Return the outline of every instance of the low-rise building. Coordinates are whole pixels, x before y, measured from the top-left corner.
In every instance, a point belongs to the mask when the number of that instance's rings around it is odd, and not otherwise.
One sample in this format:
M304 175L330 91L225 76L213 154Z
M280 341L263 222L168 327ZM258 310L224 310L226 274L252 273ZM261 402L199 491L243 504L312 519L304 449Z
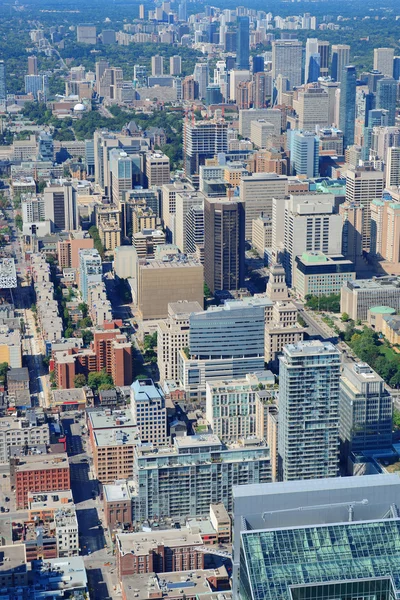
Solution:
M132 533L117 533L116 538L116 557L119 580L124 576L141 573L160 572L171 572L204 569L204 553L197 549L203 546L203 542L199 533L194 534L186 529L174 529L157 531Z
M130 492L126 482L103 485L103 497L104 513L107 527L112 528L112 529L122 525L126 525L131 526L133 521L132 518L132 504Z
M29 380L30 382L29 372L27 367L22 367L20 368L11 368L7 373L7 387L9 396L15 396L16 392L20 391L29 390Z
M32 454L17 458L10 458L10 477L16 491L16 505L18 509L28 508L28 491L42 492L47 492L70 489L70 471L67 453L61 453L52 455L48 454L44 455Z
M51 493L32 492L28 490L28 515L30 520L49 520L54 517L54 514L61 509L63 509L73 505L72 490L66 490L62 491L58 490L57 492Z
M22 418L8 417L4 417L0 419L0 464L8 463L10 456L9 451L12 446L23 446L32 449L39 445L49 444L50 440L50 435L48 423L39 423L35 414L31 411L27 411L26 415Z
M136 426L120 428L116 427L112 429L102 430L94 430L93 435L94 442L93 449L93 464L95 473L97 478L102 484L111 483L121 479L131 479L133 475L134 451L136 445L140 443L138 429Z
M310 251L296 257L294 273L294 286L303 301L307 295L320 296L334 294L339 294L343 285L347 282L356 278L356 270L353 262L345 258L341 255L327 255L319 251Z
M398 311L400 310L400 277L392 276L386 276L382 277L373 277L372 279L354 280L346 281L341 290L341 294L340 309L341 313L346 312L350 318L356 321L360 319L367 320L367 314L369 309L374 306L388 306Z
M28 577L25 544L15 544L13 545L4 545L0 547L0 589L13 590L11 589L22 588L28 585Z

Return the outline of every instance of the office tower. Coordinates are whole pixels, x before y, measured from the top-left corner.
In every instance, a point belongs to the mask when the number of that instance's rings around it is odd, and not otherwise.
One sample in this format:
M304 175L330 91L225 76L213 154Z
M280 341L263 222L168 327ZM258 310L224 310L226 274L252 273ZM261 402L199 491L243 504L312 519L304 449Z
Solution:
M331 72L331 76L333 80L341 82L344 67L350 64L350 45L340 44L338 45L332 45L332 53Z
M100 82L105 70L109 68L109 64L107 60L105 60L101 59L95 63L95 70L96 86L96 90L100 95Z
M294 92L293 101L293 108L297 114L296 124L296 128L305 132L315 132L317 128L321 129L331 124L329 121L329 97L324 89L316 88L307 88L309 89L299 90Z
M151 65L152 75L154 76L163 75L163 57L159 55L156 55L151 57Z
M123 70L118 67L113 67L105 69L99 81L98 88L98 95L108 100L118 100L120 96L121 90L123 86Z
M310 83L318 80L318 78L320 75L320 57L318 49L318 38L308 38L306 42L305 67L305 83Z
M47 94L47 75L25 75L24 82L25 80L25 94L32 94L37 101L39 97L43 101L45 101Z
M389 77L393 77L394 53L394 48L374 48L374 64L373 66L374 70L381 72L384 76Z
M312 133L293 130L290 136L291 168L292 174L298 176L300 175L309 178L318 177L319 173L319 138Z
M290 84L288 78L278 74L276 78L274 79L273 84L274 85L272 97L272 102L273 106L279 105L278 106L283 104L283 96L286 92L290 91Z
M185 77L182 83L182 99L192 101L199 98L199 86L193 75Z
M207 86L206 94L206 98L205 102L207 106L218 104L221 104L223 101L223 97L221 93L221 90L219 85L211 84Z
M133 382L130 389L131 411L134 423L138 428L141 442L156 446L165 446L167 439L167 417L164 394L159 386L150 379L142 379Z
M400 127L375 126L373 129L371 137L371 158L374 160L379 160L386 161L388 148L394 146L400 146ZM387 111L381 110L382 122L385 118L385 114L387 117Z
M278 198L282 199L288 194L288 181L287 177L278 175L274 173L254 173L250 176L242 176L240 183L240 200L244 203L245 209L245 236L247 240L251 240L252 224L253 220L261 214L268 217L272 217L272 198Z
M112 182L111 187L111 195L113 203L118 206L123 197L123 191L128 191L132 189L133 181L133 172L132 157L128 155L125 151L114 148L110 151L109 156L110 173Z
M178 381L178 357L180 350L189 347L189 325L190 313L203 312L203 307L197 302L180 301L168 304L168 318L158 321L157 332L157 362L159 370L161 384L168 380L173 381Z
M179 55L175 55L171 57L170 58L170 74L173 75L180 75L182 70L182 63L181 58Z
M237 39L238 35L236 31L232 30L229 30L225 32L224 51L227 53L232 53L237 51Z
M258 56L253 56L252 60L253 70L252 68L253 74L259 73L263 73L264 71L264 56L260 55L256 55Z
M101 33L101 37L102 43L106 45L110 44L114 44L116 41L116 33L114 30L108 29L107 30L103 30Z
M343 599L372 597L387 600L396 596L399 585L399 529L396 509L400 490L398 475L386 474L323 479L312 482L301 481L234 487L233 576L233 597L239 600L263 600L312 598Z
M339 459L339 387L341 361L339 352L331 342L309 341L283 347L283 355L279 357L279 417L278 440L278 476L281 481L311 479L334 477L338 475Z
M35 56L29 56L28 59L28 75L38 75L37 62L37 57Z
M136 65L138 64L134 65L134 81L135 85L139 85L142 86L146 85L147 79L147 67L142 65Z
M249 83L251 78L249 70L238 70L234 69L229 72L229 99L236 102L239 95L240 88L238 84L245 83ZM247 92L247 97L249 97L248 94Z
M400 147L389 147L387 152L386 173L386 186L389 187L393 186L400 187Z
M362 264L364 243L363 245L364 212L364 206L357 202L345 202L339 205L339 213L342 218L342 247L341 252L345 259L352 261L356 267Z
M54 162L54 145L52 136L48 132L41 131L38 137L38 160L43 161L47 161Z
M336 255L341 253L341 235L342 221L340 215L335 212L335 197L329 194L311 195L290 195L288 199L273 199L272 212L272 251L276 261L280 258L285 270L287 284L292 286L296 256L300 256L304 251L311 252L319 251L329 255Z
M199 98L201 99L205 98L209 80L209 68L207 63L196 63L194 70L193 76L198 85L198 90Z
M368 111L366 119L368 125L364 127L364 138L361 158L365 161L369 160L373 142L377 142L375 150L382 145L376 141L380 139L380 132L384 127L387 131L387 126L389 114L387 110L379 109L372 109ZM375 94L368 94L368 96L372 95L375 103ZM381 157L385 156L385 152L384 150ZM383 146L386 147L386 142Z
M325 77L329 76L330 52L330 45L329 41L318 40L318 52L320 56L320 76Z
M145 18L145 6L144 4L140 4L139 7L139 19L144 20Z
M385 387L383 379L366 363L344 363L340 379L339 430L342 460L346 463L351 453L357 454L391 448L392 442L392 399Z
M383 73L377 70L373 70L368 73L367 78L367 83L368 89L370 93L375 94L377 90L377 84L378 80L384 77Z
M176 207L175 212L174 243L179 248L181 252L188 253L195 253L195 249L191 244L191 249L188 248L188 239L190 228L193 223L188 223L188 215L191 207L201 205L204 200L204 196L202 192L190 192L182 191L176 193L175 203ZM203 229L203 244L204 242L204 227Z
M77 26L77 43L91 44L93 45L97 43L96 26L91 24L82 24Z
M388 111L388 126L394 126L395 124L397 94L398 82L392 77L384 77L377 82L376 108L383 109Z
M364 214L363 233L362 237L363 241L363 249L368 250L370 246L371 222L371 204L372 200L382 198L384 186L384 172L377 171L370 167L359 167L350 169L346 173L346 201L351 203L356 202L364 206Z
M52 229L56 231L73 231L78 229L79 223L77 200L77 196L76 191L70 183L66 183L61 186L49 186L44 189L44 198L46 219L51 221Z
M217 154L227 152L228 150L228 122L221 120L216 120L193 122L188 119L184 121L183 132L183 148L185 176L194 186L198 186L199 180L199 166L204 165L207 158L214 158Z
M186 217L186 242L187 252L191 254L200 253L200 261L203 262L204 258L201 257L201 252L204 252L204 203L192 205L189 210Z
M393 70L393 76L396 81L399 81L400 77L400 56L396 56L394 57Z
M369 126L369 121L370 111L373 111L376 107L376 97L375 93L371 93L365 94L364 116L364 126L367 127Z
M178 17L179 21L184 22L188 21L187 20L187 4L186 0L183 0L179 3L178 8Z
M272 42L272 76L275 81L279 74L288 79L290 89L300 86L302 83L302 63L303 49L301 41L295 40L278 40Z
M354 134L356 110L356 71L354 66L345 66L343 69L343 74L341 75L340 98L340 114L339 127L344 136L344 146L345 148L354 144Z
M90 284L95 283L101 283L102 279L102 261L97 249L83 249L79 251L79 277L80 289L84 303L88 301L88 289Z
M237 290L243 287L244 281L245 228L245 210L243 202L223 199L206 198L204 205L204 272L205 280L212 293L219 290Z
M280 136L282 125L282 112L278 109L255 109L239 110L239 133L242 137L247 139L250 138L251 130L251 122L263 119L265 121L273 124L276 136Z
M265 108L267 101L267 97L269 98L271 95L271 80L270 75L263 71L261 72L256 72L253 76L253 105L254 109L261 109Z
M249 16L237 16L237 56L236 63L238 70L244 70L249 69L249 56L250 52L249 45L250 47L249 32Z
M400 261L400 202L395 202L391 199L375 200L371 202L371 236L370 253L381 258L390 263L398 265Z
M0 102L4 102L5 101L7 97L6 76L6 64L4 60L0 60Z
M170 182L170 160L168 156L160 152L154 153L148 152L145 157L145 163L147 183L149 188L153 186L161 186Z

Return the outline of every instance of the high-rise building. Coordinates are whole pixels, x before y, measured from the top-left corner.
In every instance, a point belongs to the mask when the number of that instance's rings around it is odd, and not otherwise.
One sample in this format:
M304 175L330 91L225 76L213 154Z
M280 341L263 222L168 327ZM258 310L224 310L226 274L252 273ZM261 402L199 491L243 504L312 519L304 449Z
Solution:
M249 69L250 40L249 39L249 16L237 16L237 56L236 63L238 69Z
M303 598L347 599L373 596L385 600L396 597L399 587L399 544L400 538L399 523L396 511L400 489L399 478L394 474L386 474L321 479L313 482L308 481L276 482L269 484L234 487L233 576L233 597L238 600L299 600Z
M350 64L350 46L345 44L340 44L338 45L332 45L331 76L333 80L341 82L342 80L343 71L344 67Z
M197 302L180 301L168 304L168 318L158 322L157 333L157 360L160 376L160 382L163 384L165 380L178 381L178 357L180 350L189 347L189 333L190 313L202 312L203 307Z
M183 0L179 3L178 8L178 17L179 21L184 22L188 21L187 20L187 4L186 0Z
M156 55L151 57L151 65L152 75L155 76L163 75L164 70L163 65L163 61L164 61L163 57L159 55Z
M175 55L170 57L170 75L172 75L177 76L181 74L182 70L182 61L180 56L179 55Z
M155 153L146 153L146 176L149 189L151 186L161 186L170 182L170 160L168 156L160 152Z
M206 198L204 205L204 272L205 280L212 293L218 290L237 290L243 287L244 281L245 229L245 211L244 202L218 198Z
M329 75L330 53L330 45L329 41L325 40L318 40L318 52L320 56L320 77L326 77Z
M310 83L318 80L318 78L320 75L320 57L318 47L318 38L308 38L306 42L305 67L305 83Z
M285 270L287 284L291 286L294 278L295 260L296 256L300 256L305 251L309 252L320 251L327 255L338 255L341 251L341 231L342 223L340 215L335 212L335 197L329 194L317 195L298 194L300 195L290 195L288 199L273 199L272 226L272 251L276 261L280 258Z
M45 101L47 94L47 75L25 75L24 82L25 80L25 94L32 94L36 101L39 97L41 100Z
M102 263L100 255L96 249L83 249L79 251L79 272L80 288L82 295L83 302L87 302L88 298L88 288L91 283L100 283L102 280Z
M251 130L251 122L263 119L267 122L274 125L274 133L277 137L281 134L282 122L282 112L278 109L262 108L254 109L239 110L239 134L246 139L250 138Z
M383 109L388 111L388 126L395 126L396 107L398 83L393 77L385 77L378 80L377 84L376 105L376 109Z
M100 95L100 82L105 70L109 68L109 63L107 60L101 59L95 63L95 70L96 86L96 90Z
M348 260L352 261L356 267L361 264L363 257L363 250L364 212L364 206L358 202L345 202L339 205L339 213L342 218L342 255Z
M383 73L380 73L382 72L377 70L373 70L369 72L368 71L367 80L367 84L369 93L375 94L377 90L377 84L378 80L384 77ZM374 108L374 106L371 106L370 109Z
M253 69L253 74L259 73L263 73L264 71L264 56L260 55L256 55L258 56L253 56L252 61Z
M400 203L385 199L386 200L373 200L371 203L371 234L370 251L372 255L382 258L386 261L397 265L400 261Z
M132 159L125 151L115 148L110 151L109 156L110 172L112 181L111 188L112 202L118 206L124 191L128 191L132 189L133 181L133 170Z
M4 102L5 101L7 97L6 76L6 64L4 60L0 60L0 102Z
M381 72L384 76L389 77L393 77L394 57L394 48L374 48L374 70Z
M194 70L193 76L198 85L198 90L199 98L202 99L206 98L206 94L209 80L209 68L207 63L196 63Z
M310 341L284 347L283 354L279 359L279 417L278 440L278 476L281 481L333 477L338 476L339 458L339 386L341 362L340 354L331 342Z
M199 166L204 165L207 158L213 158L220 153L228 152L228 122L221 120L214 120L194 122L185 119L183 129L183 148L185 176L193 185L198 186L199 180Z
M302 42L297 40L278 40L272 42L272 76L275 81L278 75L288 78L290 89L300 86L302 83L302 71L303 51Z
M58 231L73 231L77 229L79 224L77 198L76 190L69 182L61 186L49 186L44 189L44 199L46 219L51 221L52 229Z
M320 88L326 92L328 96L328 126L337 125L335 122L335 117L336 97L335 95L338 88L339 84L330 77L320 77L319 82Z
M345 148L354 144L354 134L356 110L356 70L354 66L344 66L341 76L340 97L340 118L339 127L344 136L344 146Z
M393 186L400 187L400 147L389 147L387 152L386 173L386 186L388 187Z
M340 381L340 404L339 408L340 418L339 430L342 460L346 461L353 452L357 454L367 451L380 450L390 448L392 444L392 399L385 387L384 381L367 363L344 363Z
M396 81L399 81L400 77L400 56L396 56L394 57L393 70L393 76Z
M77 26L77 43L91 44L95 45L97 41L96 26L92 24L82 24Z
M297 90L294 94L293 99L293 108L297 114L296 123L296 128L305 132L315 132L317 127L321 129L332 124L329 121L329 96L325 90L315 87Z
M251 240L252 224L253 220L261 214L268 217L272 217L272 202L273 198L278 198L282 199L288 194L288 180L286 176L281 176L274 173L254 173L250 176L242 176L240 183L240 200L244 203L245 209L245 235L247 240Z
M269 74L263 71L261 72L256 72L253 76L253 105L254 109L262 109L266 107L267 98L271 96L271 79Z
M363 240L363 249L369 250L370 246L371 224L371 204L372 200L382 198L384 186L384 173L381 171L377 171L371 167L359 167L350 169L346 173L346 201L351 203L356 202L364 206L364 214L362 240Z
M195 249L191 243L191 247L189 251L189 235L194 233L194 231L189 231L194 224L191 219L188 221L188 216L192 207L202 205L204 201L204 196L202 192L191 192L181 191L176 193L176 197L175 202L176 206L175 213L175 223L173 235L174 242L183 253L194 253ZM203 225L203 232L202 241L204 245L204 208L202 221Z
M319 137L311 132L294 130L292 130L290 137L291 169L293 175L300 175L309 178L318 177L319 173Z
M28 75L36 75L38 74L37 61L37 57L34 55L28 57Z
M145 18L145 6L144 4L140 4L139 7L139 19L144 20Z
M141 379L132 383L130 395L131 399L131 412L133 417L134 423L138 428L141 442L151 444L154 446L165 446L167 439L167 415L164 395L160 387L150 379Z

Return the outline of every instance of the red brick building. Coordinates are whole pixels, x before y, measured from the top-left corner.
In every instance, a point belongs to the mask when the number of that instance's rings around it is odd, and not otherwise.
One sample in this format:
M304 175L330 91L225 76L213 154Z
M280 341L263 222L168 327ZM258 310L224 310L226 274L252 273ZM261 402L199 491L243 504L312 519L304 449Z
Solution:
M66 453L51 455L31 455L10 459L10 468L11 482L16 491L16 505L17 509L23 509L28 507L28 492L47 492L70 489L70 471L68 458Z

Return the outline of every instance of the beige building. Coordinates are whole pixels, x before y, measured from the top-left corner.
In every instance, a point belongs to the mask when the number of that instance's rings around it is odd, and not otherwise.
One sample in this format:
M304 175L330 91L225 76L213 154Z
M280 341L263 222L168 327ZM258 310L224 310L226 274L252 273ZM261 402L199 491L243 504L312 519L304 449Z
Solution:
M341 289L340 313L346 312L352 320L367 320L368 311L371 307L378 306L387 306L400 312L400 277L394 276L386 276L382 277L375 277L371 279L355 280L346 282Z
M288 181L287 177L278 175L274 173L256 173L251 176L243 177L240 184L240 200L245 203L245 235L247 240L251 240L252 228L252 221L262 213L266 216L272 217L272 198L284 198L288 192Z
M346 202L358 202L365 208L363 227L363 249L369 250L370 246L371 224L371 202L375 199L382 198L384 186L384 180L385 176L383 172L374 169L370 167L360 167L349 169L346 173Z
M295 119L294 128L309 132L315 132L318 125L321 128L331 125L329 121L329 97L325 90L318 87L309 87L311 88L301 89L294 92L293 103L293 108L297 115Z
M251 241L253 248L255 248L260 256L263 258L266 248L272 248L272 218L260 214L257 218L252 221L252 234Z
M374 200L371 204L371 253L391 263L396 264L400 263L400 203L387 200Z
M332 256L326 255L321 252L303 252L302 255L296 257L294 273L294 287L303 301L308 295L317 296L327 296L333 294L339 294L344 283L352 280L356 278L356 270L353 262L345 258L341 255Z
M154 258L156 248L161 245L165 245L165 234L162 230L156 229L144 229L139 232L133 234L132 239L132 244L137 253L138 259Z
M400 147L389 147L387 151L386 174L386 186L396 186L396 187L400 186Z
M360 202L347 202L347 201L339 205L339 213L342 218L342 253L345 259L351 260L356 266L363 260L363 233L365 229L364 225L365 213L365 208Z
M105 250L108 251L114 251L116 247L121 246L121 228L117 221L101 221L98 228L99 236Z
M250 139L254 145L258 148L263 149L269 148L274 143L270 141L273 139L275 128L273 124L265 120L251 121Z
M169 157L161 153L148 153L146 156L146 175L148 183L148 187L155 186L161 186L170 182L170 161Z
M157 226L161 221L151 207L147 207L144 202L143 204L135 206L132 211L132 234L135 234L144 230L155 230Z
M117 426L109 429L98 429L93 432L93 463L96 476L100 483L113 483L117 480L125 479L129 479L133 478L134 447L141 442L140 440L137 426L119 428Z
M180 301L168 304L168 315L167 319L159 321L157 331L157 359L161 383L167 380L178 381L178 359L179 351L189 346L189 319L191 313L202 312L203 308L198 302Z
M243 165L243 163L239 162L236 163L232 162L224 166L223 171L223 178L230 186L234 187L239 186L241 180L243 176L245 176L249 174L247 169Z
M164 228L171 230L172 224L174 217L176 209L176 194L183 191L190 192L194 192L194 188L191 184L180 182L182 181L175 181L177 182L164 184L162 187L162 217L164 224Z
M282 265L278 263L276 263L271 266L270 271L269 278L266 289L266 294L269 299L273 302L280 301L285 301L289 299L288 289L286 284L285 271ZM272 310L268 320L271 321L272 319Z
M297 318L298 310L292 302L286 301L279 301L274 304L273 311L272 320L265 328L265 362L276 362L279 354L283 351L283 347L289 344L294 344L304 339L305 328L300 327L297 323Z
M385 76L389 77L393 77L394 55L394 48L374 48L374 70L381 72Z
M117 276L122 279L132 278L136 275L137 255L135 248L132 246L119 246L114 249L114 271Z
M165 254L163 258L158 258L139 261L137 269L137 304L140 317L143 320L167 318L168 314L168 303L182 300L195 301L202 305L204 297L203 293L204 273L203 266L196 260L176 254Z

